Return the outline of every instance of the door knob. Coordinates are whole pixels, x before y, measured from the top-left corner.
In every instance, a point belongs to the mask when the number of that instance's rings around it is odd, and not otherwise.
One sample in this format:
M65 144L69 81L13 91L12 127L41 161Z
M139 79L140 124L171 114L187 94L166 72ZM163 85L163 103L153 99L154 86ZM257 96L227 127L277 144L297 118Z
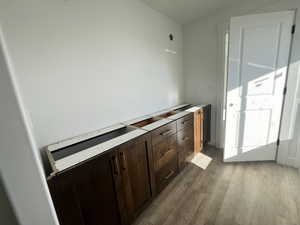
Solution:
M233 107L234 105L235 104L231 103L230 102L229 107Z

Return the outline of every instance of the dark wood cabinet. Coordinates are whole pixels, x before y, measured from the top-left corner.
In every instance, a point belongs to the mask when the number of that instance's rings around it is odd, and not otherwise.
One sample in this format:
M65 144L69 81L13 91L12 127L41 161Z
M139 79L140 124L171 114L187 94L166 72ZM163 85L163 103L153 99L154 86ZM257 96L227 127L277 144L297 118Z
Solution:
M177 175L178 171L178 163L177 140L177 122L175 121L167 124L151 132L152 138L152 146L154 166L155 176L156 194L162 191L167 184Z
M152 198L153 193L155 189L155 184L153 172L153 162L151 140L151 136L148 134L121 145L108 153L103 154L93 159L59 174L51 178L48 182L53 200L61 225L129 225L136 217L146 206Z
M171 181L173 177L177 175L178 171L177 162L178 158L177 149L177 138L176 134L174 134L167 137L158 144L157 144L153 147L154 163L156 179L157 191L158 193L163 190L164 187Z
M64 171L52 176L48 181L49 187L60 223L62 225L130 225L134 220L151 201L155 195L163 190L186 164L186 158L194 152L194 130L194 116L191 112L190 114L168 123L143 135L133 139L102 154ZM206 140L209 140L209 123L207 123L207 133ZM211 114L207 109L207 115Z
M151 185L153 177L152 173L153 169L153 164L151 146L151 139L149 135L145 135L137 139L129 142L121 146L118 151L121 173L122 174L125 203L128 221L126 222L131 223L150 201L152 196L152 187Z
M61 173L53 177L48 181L50 190L58 217L61 225L121 225L121 215L119 209L118 196L117 192L119 188L121 176L118 164L116 153L112 151L109 153L104 154L67 171Z

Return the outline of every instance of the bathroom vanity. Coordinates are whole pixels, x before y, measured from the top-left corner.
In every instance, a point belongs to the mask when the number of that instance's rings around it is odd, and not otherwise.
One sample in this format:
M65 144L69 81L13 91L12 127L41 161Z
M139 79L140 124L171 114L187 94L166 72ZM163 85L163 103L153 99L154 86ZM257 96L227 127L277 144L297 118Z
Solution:
M194 112L189 111L190 105L186 104L169 109L119 124L97 131L48 146L47 153L53 169L53 173L48 180L49 187L59 220L62 225L97 225L101 224L114 225L127 225L132 223L135 219L159 192L163 191L170 182L184 167L187 163L186 158L195 151L194 128Z

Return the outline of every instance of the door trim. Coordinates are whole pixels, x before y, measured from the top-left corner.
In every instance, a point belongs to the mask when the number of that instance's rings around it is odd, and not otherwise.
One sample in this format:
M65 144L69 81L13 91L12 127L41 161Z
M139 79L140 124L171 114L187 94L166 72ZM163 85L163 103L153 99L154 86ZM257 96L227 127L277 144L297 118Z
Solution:
M289 55L288 62L287 71L284 88L285 88L284 93L285 91L282 101L282 106L280 120L278 136L278 142L276 150L275 161L278 162L279 149L280 143L281 131L282 127L283 117L285 107L285 103L288 89L288 78L289 78L291 62L292 54L295 32L294 31L293 33L291 29L291 39L289 50ZM296 28L296 21L297 9L293 10L290 11L294 11L293 28L292 28L293 30L295 26Z

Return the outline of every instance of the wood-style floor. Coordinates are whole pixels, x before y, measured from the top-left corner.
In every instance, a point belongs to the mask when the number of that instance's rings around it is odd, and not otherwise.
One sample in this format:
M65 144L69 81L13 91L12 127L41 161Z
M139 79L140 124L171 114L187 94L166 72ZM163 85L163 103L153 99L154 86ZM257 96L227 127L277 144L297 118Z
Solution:
M211 148L204 152L215 159L205 171L192 164L188 165L136 220L135 225L300 225L300 174L298 170L278 165L271 162L226 164L222 162L222 151Z

